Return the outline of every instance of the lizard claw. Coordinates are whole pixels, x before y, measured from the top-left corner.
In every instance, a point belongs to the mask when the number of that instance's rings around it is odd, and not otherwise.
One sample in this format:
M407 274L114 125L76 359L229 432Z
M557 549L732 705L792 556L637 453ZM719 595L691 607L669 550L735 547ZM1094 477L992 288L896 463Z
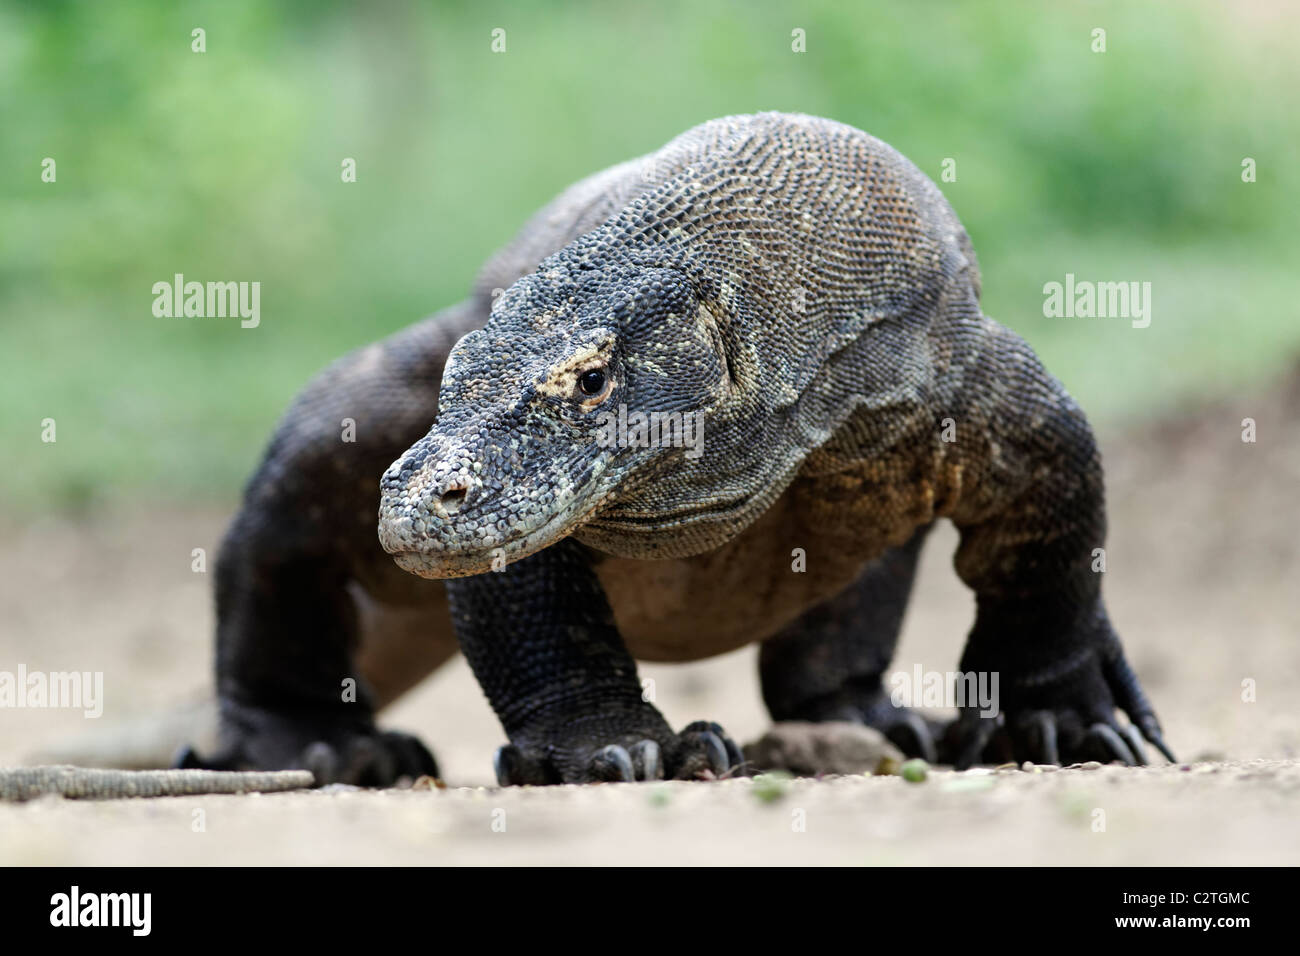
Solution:
M1177 759L1171 750L1163 740L1161 732L1158 726L1143 727L1141 731L1143 737L1153 746L1171 763L1178 763Z
M498 782L501 786L601 782L629 782L661 780L670 777L678 779L718 778L732 774L743 767L744 761L739 748L716 723L699 721L691 724L679 734L666 733L661 739L631 734L622 735L619 742L596 746L531 748L526 744L507 744L497 749L494 765Z
M512 744L504 744L496 750L493 761L495 774L500 786L544 785L559 782L543 762L529 755L519 747Z
M962 770L968 769L978 763L998 732L1003 728L1004 723L1001 713L995 717L981 717L977 711L969 710L964 712L951 724L945 737L945 750L951 754L951 762L955 769Z
M938 763L937 748L935 736L926 720L913 711L905 710L899 717L897 722L888 727L885 732L886 737L908 757L918 756L932 764Z
M640 741L632 746L629 751L636 774L635 779L644 780L661 780L664 776L664 770L660 748L657 742L648 739Z
M1135 766L1138 762L1132 751L1118 732L1113 728L1104 723L1095 723L1087 730L1086 743L1091 749L1099 752L1106 762L1117 759L1127 766Z
M596 752L589 763L588 772L593 780L602 781L615 781L632 782L636 780L636 773L629 751L620 745L609 745Z
M1030 751L1033 755L1034 762L1052 765L1060 765L1056 717L1049 711L1041 711L1031 715L1025 723Z
M1130 723L1122 728L1120 732L1136 760L1137 765L1143 766L1148 764L1145 742L1140 731Z
M1135 676L1117 649L1108 656L1100 655L1071 675L1068 694L1055 694L1041 689L1032 697L1025 695L1005 708L1005 721L997 726L967 709L950 726L944 740L944 753L959 770L979 762L1028 761L1057 765L1091 760L1120 761L1129 766L1147 765L1146 742L1152 744L1173 763L1173 757L1162 738L1159 724ZM1129 716L1128 725L1121 725L1114 714L1117 708Z
M1172 752L1163 740L1162 731L1157 718L1135 674L1122 653L1117 652L1102 662L1102 668L1105 679L1115 698L1115 704L1128 715L1131 725L1171 763L1177 762Z
M645 738L628 748L618 745L609 745L596 752L589 765L588 772L593 780L631 782L663 779L664 774L660 748L657 742Z
M744 760L739 747L727 735L720 725L714 722L696 721L687 726L679 736L683 748L682 764L677 773L678 777L698 777L706 771L714 777L722 777L743 766Z

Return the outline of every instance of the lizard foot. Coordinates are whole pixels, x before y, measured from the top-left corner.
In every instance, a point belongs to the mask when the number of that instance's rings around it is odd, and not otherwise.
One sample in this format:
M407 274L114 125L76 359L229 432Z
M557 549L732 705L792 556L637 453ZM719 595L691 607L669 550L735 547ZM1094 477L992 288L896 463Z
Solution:
M926 719L912 709L892 704L887 698L883 698L882 703L864 712L860 722L881 732L907 757L919 757L932 764L938 762L938 740L942 732L942 724Z
M895 704L877 681L867 688L845 687L838 692L806 705L780 719L816 722L846 722L862 724L880 732L907 757L919 757L933 764L938 762L939 742L945 730L945 723L928 719L910 708Z
M1146 743L1151 744L1172 763L1175 757L1164 741L1160 725L1132 669L1117 648L1109 654L1092 656L1083 666L1056 680L1036 686L1032 695L1021 694L1025 699L1003 707L997 717L982 717L977 708L966 708L948 727L942 742L942 759L963 770L978 762L994 763L1031 761L1046 764L1065 764L1096 760L1105 764L1117 760L1131 767L1147 764ZM1130 721L1122 726L1115 718L1117 708L1127 715Z
M494 767L501 786L602 782L628 782L673 779L703 779L727 776L742 768L744 762L739 748L717 723L696 721L677 734L660 740L648 736L635 739L630 734L616 743L589 746L537 748L510 743L499 748L494 758Z
M221 748L206 759L192 747L182 747L173 764L179 768L234 770L306 769L312 772L318 786L339 783L373 787L391 786L403 777L438 776L438 766L432 754L418 738L398 731L382 731L368 723L331 725L240 708L237 722L223 728Z

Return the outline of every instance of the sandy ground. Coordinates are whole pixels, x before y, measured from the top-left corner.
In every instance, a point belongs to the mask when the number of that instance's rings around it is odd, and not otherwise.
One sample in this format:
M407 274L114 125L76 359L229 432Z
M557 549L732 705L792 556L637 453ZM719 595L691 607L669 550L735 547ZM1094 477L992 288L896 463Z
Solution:
M458 659L386 712L386 723L419 733L438 755L450 790L372 792L344 791L87 804L53 798L0 808L0 863L594 863L1083 864L1300 863L1300 540L1300 374L1281 387L1132 432L1101 434L1108 464L1111 521L1106 588L1111 613L1179 756L1192 766L1040 772L936 772L921 785L894 778L845 777L795 781L776 801L762 802L750 781L496 790L489 766L501 732L463 661ZM0 528L0 669L104 671L106 707L98 722L68 710L0 710L0 764L30 762L35 755L66 754L69 741L132 721L156 728L155 713L205 700L211 635L210 575L190 571L192 548L214 550L226 515L193 511L10 520ZM719 720L737 739L753 739L767 728L752 648L699 664L642 668L656 679L659 705L676 725L701 717ZM974 604L950 570L955 535L946 527L929 542L896 667L946 671L955 666ZM1257 442L1241 442L1241 421L1256 419Z

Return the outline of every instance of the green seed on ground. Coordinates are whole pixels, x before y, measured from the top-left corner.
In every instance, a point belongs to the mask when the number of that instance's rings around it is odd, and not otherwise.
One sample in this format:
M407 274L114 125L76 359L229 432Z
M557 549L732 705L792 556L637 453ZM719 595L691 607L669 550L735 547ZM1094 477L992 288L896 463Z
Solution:
M908 782L917 783L924 782L927 778L929 768L926 761L920 758L916 758L905 761L901 766L900 771L901 776Z
M782 799L786 795L791 778L790 774L784 771L774 771L758 775L753 782L753 792L755 797L762 802L769 803Z

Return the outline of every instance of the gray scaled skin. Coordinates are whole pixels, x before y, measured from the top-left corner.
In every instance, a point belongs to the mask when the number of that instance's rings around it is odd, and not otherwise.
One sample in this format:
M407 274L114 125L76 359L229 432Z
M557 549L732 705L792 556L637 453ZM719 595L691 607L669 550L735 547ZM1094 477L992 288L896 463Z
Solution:
M641 692L634 660L692 660L760 641L763 695L775 720L855 720L880 729L907 753L967 766L979 760L1144 760L1144 738L1167 754L1159 726L1111 627L1091 563L1106 534L1100 454L1082 412L1021 339L981 313L978 268L965 231L935 185L891 147L854 128L815 117L771 113L718 119L686 132L653 155L607 170L567 190L487 266L469 303L340 363L302 397L281 427L223 550L217 585L224 748L205 766L311 766L318 778L384 783L399 773L427 772L433 758L413 738L378 732L371 713L451 652L445 615L509 738L495 762L502 784L726 775L740 768L739 750L717 724L701 720L676 733ZM880 682L891 658L926 530L945 517L961 531L956 572L975 593L977 611L960 669L999 674L999 715L983 719L972 706L945 728L891 703ZM610 442L607 417L619 411L681 415L702 424L702 444ZM331 437L347 410L371 422L369 446L343 450ZM369 692L362 705L337 703L338 680L360 662ZM361 516L377 495L383 564ZM375 488L371 465L387 448L393 460Z

